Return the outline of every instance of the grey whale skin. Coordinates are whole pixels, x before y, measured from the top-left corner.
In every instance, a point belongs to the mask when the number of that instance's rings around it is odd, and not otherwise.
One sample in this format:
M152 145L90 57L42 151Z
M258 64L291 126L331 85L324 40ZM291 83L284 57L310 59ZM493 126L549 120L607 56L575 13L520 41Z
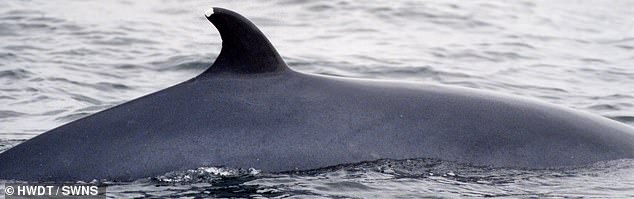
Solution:
M214 8L205 15L219 31L223 42L221 52L212 66L199 76L179 84L53 129L8 150L0 155L0 179L12 179L32 181L59 181L105 179L124 181L159 175L170 171L192 169L204 166L222 166L257 169L272 172L312 169L341 164L384 159L432 158L484 166L524 168L558 168L573 167L605 160L634 158L634 130L629 126L601 117L536 101L472 89L387 81L353 79L300 73L289 69L265 36L247 19L229 10Z

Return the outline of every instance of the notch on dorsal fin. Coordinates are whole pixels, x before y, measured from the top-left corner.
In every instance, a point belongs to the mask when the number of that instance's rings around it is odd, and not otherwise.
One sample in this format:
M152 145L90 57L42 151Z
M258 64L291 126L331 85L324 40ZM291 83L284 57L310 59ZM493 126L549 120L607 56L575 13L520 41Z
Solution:
M216 27L220 34L222 41L222 48L220 53L212 66L203 73L204 74L227 72L232 73L245 74L275 72L287 70L289 68L273 46L265 36L254 24L244 17L239 14L229 10L215 7L208 10L205 14L208 20Z

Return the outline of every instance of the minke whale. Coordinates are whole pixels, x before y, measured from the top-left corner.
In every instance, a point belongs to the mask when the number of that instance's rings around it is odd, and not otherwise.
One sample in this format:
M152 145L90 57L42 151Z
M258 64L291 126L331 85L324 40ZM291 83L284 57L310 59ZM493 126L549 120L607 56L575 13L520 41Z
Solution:
M624 124L599 116L531 99L466 88L392 81L345 78L303 73L290 69L263 33L246 18L234 12L220 8L213 8L206 12L206 17L219 31L222 41L222 49L212 66L198 76L176 85L58 127L24 142L0 154L0 178L29 181L66 181L102 179L124 181L160 175L172 171L191 169L206 166L221 166L237 168L253 168L266 172L279 172L314 169L335 165L385 159L432 158L481 166L535 169L577 167L607 160L634 158L634 129Z

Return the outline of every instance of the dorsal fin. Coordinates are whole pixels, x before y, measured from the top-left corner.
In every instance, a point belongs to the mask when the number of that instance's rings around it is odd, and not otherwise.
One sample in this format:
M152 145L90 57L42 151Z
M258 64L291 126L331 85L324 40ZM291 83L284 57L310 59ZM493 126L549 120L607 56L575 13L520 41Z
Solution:
M212 66L202 74L218 73L225 72L243 74L262 73L283 71L288 69L287 65L266 37L254 24L244 17L237 13L226 9L214 7L208 10L205 14L208 20L216 27L220 34L222 41L222 48L220 53Z

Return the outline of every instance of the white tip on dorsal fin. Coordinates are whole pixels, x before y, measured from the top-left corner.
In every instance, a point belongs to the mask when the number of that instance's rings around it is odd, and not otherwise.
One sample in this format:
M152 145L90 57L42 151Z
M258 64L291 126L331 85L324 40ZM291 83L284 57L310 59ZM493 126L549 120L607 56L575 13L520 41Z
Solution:
M205 11L205 16L208 17L210 17L213 13L214 15L214 9L212 6L211 8Z

